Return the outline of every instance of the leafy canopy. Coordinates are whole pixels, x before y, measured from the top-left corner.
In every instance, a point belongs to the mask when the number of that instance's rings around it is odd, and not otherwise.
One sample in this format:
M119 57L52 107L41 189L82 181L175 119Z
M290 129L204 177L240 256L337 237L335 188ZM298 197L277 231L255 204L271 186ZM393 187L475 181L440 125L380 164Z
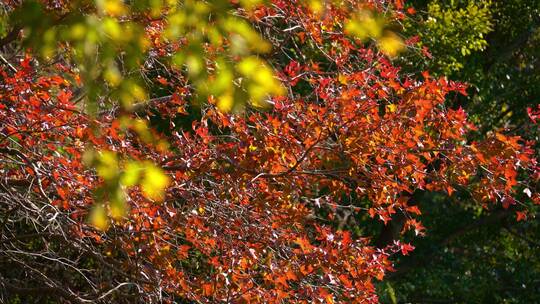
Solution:
M408 17L401 1L239 1L162 1L47 1L4 4L10 26L1 43L12 52L1 71L0 102L0 158L2 162L1 209L9 220L2 224L2 257L15 272L5 275L10 296L20 285L34 291L45 284L54 296L77 302L177 301L243 303L377 303L374 280L381 280L392 269L391 254L411 252L413 245L395 241L376 247L372 235L351 232L347 218L364 217L388 223L397 212L406 214L405 229L421 236L425 230L418 217L422 212L413 200L415 191L466 192L478 205L486 208L499 202L506 206L522 204L514 192L529 190L527 199L538 203L538 198L519 177L534 174L536 161L528 142L497 132L480 141L468 142L466 135L475 128L462 110L445 107L446 97L466 93L464 84L423 72L421 77L404 73L391 61L414 42L400 38L396 29Z

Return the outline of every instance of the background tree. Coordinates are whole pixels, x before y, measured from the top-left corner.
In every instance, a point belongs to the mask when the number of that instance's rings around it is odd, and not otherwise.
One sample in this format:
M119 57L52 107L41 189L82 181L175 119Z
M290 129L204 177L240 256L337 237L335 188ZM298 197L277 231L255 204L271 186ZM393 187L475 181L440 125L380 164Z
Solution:
M413 52L405 54L403 60L414 70L428 69L434 73L447 75L451 79L465 80L469 85L468 95L450 99L450 106L465 108L479 128L469 139L482 138L491 132L503 130L511 134L518 134L529 139L538 141L538 125L530 114L537 107L540 96L538 90L539 74L533 71L538 63L538 40L539 36L538 11L540 4L536 1L409 1L416 11L407 28L410 35L419 35L418 49L429 53L429 58ZM491 211L475 207L462 199L458 201L438 195L430 194L419 200L421 208L430 217L424 221L428 231L426 237L416 244L417 248L412 255L397 265L398 272L391 277L382 294L387 302L397 301L424 302L496 302L515 303L536 302L539 288L537 261L533 254L538 251L539 226L537 220L516 221L511 212L496 209ZM537 209L531 208L531 214L538 213Z

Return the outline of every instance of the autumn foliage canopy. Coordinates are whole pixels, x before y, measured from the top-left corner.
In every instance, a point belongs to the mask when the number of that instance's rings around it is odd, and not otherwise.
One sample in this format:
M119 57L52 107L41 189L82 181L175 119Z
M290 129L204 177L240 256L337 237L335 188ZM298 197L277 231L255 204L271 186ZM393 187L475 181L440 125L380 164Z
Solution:
M539 180L538 169L531 142L496 131L481 141L469 141L467 135L476 129L462 109L446 107L445 100L467 93L465 84L430 76L429 71L402 72L397 56L401 52L419 52L428 57L430 50L414 48L419 37L400 37L399 24L415 12L398 0L300 1L289 0L192 2L187 0L177 7L167 1L155 7L141 3L136 9L120 1L44 1L33 5L50 18L42 34L27 30L31 23L14 22L1 47L12 50L19 42L23 47L0 70L0 218L2 267L18 268L12 277L0 277L7 292L44 290L66 302L295 303L378 303L375 284L393 270L392 256L414 250L413 244L390 241L376 244L376 235L361 235L350 227L365 221L380 221L384 226L397 212L406 215L402 232L423 236L422 212L412 197L417 191L459 192L485 208L495 205L516 209L517 220L527 220L528 212L515 195L518 191L537 205L539 196L526 183ZM93 27L78 27L78 20L92 21L108 40L95 39L95 46L88 46ZM30 6L8 0L6 9L16 17ZM48 29L54 29L53 47L39 39L43 49L31 42L35 34L46 40ZM190 23L191 17L207 20L207 24ZM94 68L90 54L100 58Z

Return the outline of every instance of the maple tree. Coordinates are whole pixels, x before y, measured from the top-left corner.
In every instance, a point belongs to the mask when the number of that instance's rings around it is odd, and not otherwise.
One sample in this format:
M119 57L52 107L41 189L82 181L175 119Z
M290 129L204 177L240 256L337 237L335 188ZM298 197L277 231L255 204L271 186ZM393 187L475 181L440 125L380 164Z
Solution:
M397 212L405 215L402 230L424 234L414 193L418 191L467 192L476 203L488 209L493 204L516 208L517 221L530 217L515 191L527 193L526 200L539 204L539 196L527 182L538 181L538 169L531 143L497 131L481 141L468 142L466 135L475 128L461 108L447 108L446 97L466 93L464 84L425 73L405 74L391 61L408 46L412 48L418 37L400 38L394 28L410 14L401 1L357 1L335 2L273 0L207 3L188 1L175 8L172 1L126 4L121 1L73 2L45 1L22 4L12 0L5 4L10 16L28 16L33 9L52 17L36 25L36 16L14 23L0 43L14 55L2 65L0 87L1 231L0 264L13 272L0 272L3 297L14 295L38 298L44 293L71 302L142 302L257 303L375 303L379 300L373 283L393 269L391 255L411 252L414 245L351 232L349 217L365 216L387 224ZM24 44L22 51L12 45Z

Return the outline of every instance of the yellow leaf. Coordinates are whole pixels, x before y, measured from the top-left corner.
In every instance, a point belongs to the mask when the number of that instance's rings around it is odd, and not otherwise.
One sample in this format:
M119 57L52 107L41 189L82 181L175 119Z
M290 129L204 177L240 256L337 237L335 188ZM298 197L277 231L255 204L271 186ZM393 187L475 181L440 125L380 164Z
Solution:
M226 94L218 98L217 106L220 111L224 112L228 112L232 110L234 104L232 96L230 94Z
M81 23L78 23L71 26L70 31L71 38L76 40L83 39L86 34L87 30L85 25Z
M137 134L143 141L148 143L152 141L153 137L150 131L149 132L150 129L146 121L141 119L136 119L132 121L132 126L134 130L135 130Z
M329 304L334 304L334 300L332 295L330 294L326 296L325 299L326 303Z
M379 49L388 56L390 57L394 57L400 53L405 47L405 45L400 37L396 34L392 32L386 32L384 36L378 39L377 44L378 42Z
M107 18L102 19L102 26L105 33L113 40L121 40L125 38L125 34L122 30L122 29L116 20L112 18Z
M117 155L111 151L100 151L98 158L98 164L96 168L97 174L101 177L106 181L109 181L117 177L119 172Z
M339 82L344 85L346 85L348 82L348 78L347 76L343 74L339 74L338 77Z
M147 100L147 95L145 90L143 87L132 81L122 81L121 88L120 98L123 108L130 109L134 102L139 102Z
M230 95L231 88L234 78L233 72L231 68L221 57L216 60L217 73L216 77L210 84L210 90L213 95L218 96L222 95L224 92L228 92Z
M260 60L254 56L250 56L241 61L238 66L238 71L247 78L248 82L247 89L253 105L257 107L262 107L266 106L265 100L271 95L283 95L285 90L280 81L275 78L273 71Z
M97 4L103 13L113 16L118 16L123 14L126 12L126 8L122 0L96 0Z
M392 113L396 111L397 107L395 104L388 104L387 106L388 112Z
M133 96L136 101L143 101L147 99L147 95L145 90L144 89L144 88L137 84L131 84L129 88L130 91L132 96Z
M113 219L118 220L122 219L127 214L128 208L122 188L118 187L117 188L113 197L111 197L111 200L109 204L109 214Z
M198 56L191 55L187 56L186 61L187 68L189 75L193 77L200 74L202 71L204 64L202 58Z
M364 40L368 38L377 38L381 36L384 25L384 20L380 18L376 18L371 12L367 11L361 11L356 17L351 19L345 26L345 30L348 34L352 35L361 40Z
M118 86L121 83L122 77L118 69L114 65L110 65L104 72L103 76L105 80L106 80L108 84L114 87Z
M170 181L169 177L165 174L162 170L151 163L147 163L145 169L145 174L143 179L141 183L141 187L144 195L148 198L153 200L160 201L164 199L165 188L169 185Z
M240 0L241 5L246 9L249 10L253 9L256 6L262 3L264 1L260 0Z
M309 0L308 3L310 10L317 15L319 15L323 12L324 8L324 6L323 1L319 0Z
M114 203L116 204L111 204L109 209L109 213L112 218L116 220L120 220L121 219L125 216L127 212L126 211L125 204Z
M149 3L151 11L150 12L152 13L150 13L152 17L157 18L160 16L163 7L162 5L162 1L160 0L150 0Z
M244 39L238 41L238 36L236 37L232 36L232 43L233 53L241 54L245 53L246 49L245 44L249 45L249 48L256 52L261 53L265 53L271 51L271 44L267 41L262 38L258 32L254 30L252 26L248 23L240 19L236 18L228 18L222 23L226 30L232 33L236 33L240 37Z
M132 161L133 162L128 162L125 167L121 180L122 185L129 187L137 184L143 169L138 162Z
M90 222L95 228L103 231L107 230L109 226L109 222L108 218L106 214L105 207L101 204L97 205L95 205L92 209L90 216Z
M247 76L251 76L255 73L258 68L262 66L262 62L255 57L251 56L244 59L240 62L238 66L238 70L244 75Z

